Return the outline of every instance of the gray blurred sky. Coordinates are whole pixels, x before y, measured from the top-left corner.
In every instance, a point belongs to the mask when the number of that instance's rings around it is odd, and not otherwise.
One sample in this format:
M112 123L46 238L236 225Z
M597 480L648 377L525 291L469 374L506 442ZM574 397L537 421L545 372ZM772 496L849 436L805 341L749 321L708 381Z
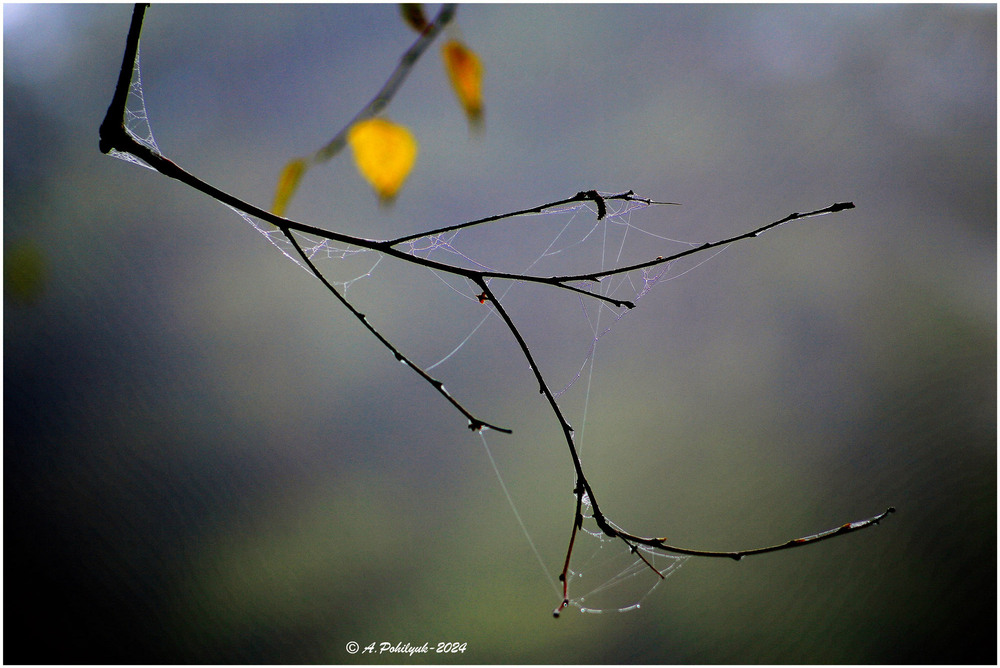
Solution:
M131 10L129 5L4 5L4 266L40 257L42 285L30 300L4 290L6 660L13 662L353 662L345 643L468 641L462 662L952 663L996 661L996 12L995 5L473 5L460 7L456 26L486 64L486 133L471 139L433 47L388 110L421 141L419 164L392 209L381 209L346 157L311 171L288 213L299 220L365 236L387 237L534 205L595 188L684 203L642 211L632 222L663 236L710 242L797 212L851 199L858 209L786 227L734 247L687 276L660 286L602 344L586 427L587 467L604 506L620 524L697 547L724 549L778 541L897 507L900 511L877 530L735 564L691 560L630 615L549 617L557 599L521 535L479 445L453 410L380 347L313 281L228 210L170 180L98 154L97 130L113 91ZM392 5L155 5L148 10L141 48L143 88L154 134L163 154L214 184L267 207L281 166L325 143L378 89L413 38ZM514 437L489 441L551 574L559 571L572 514L572 477L559 433L507 337L487 327L439 377L487 418L516 427ZM381 265L374 279L352 288L378 325L428 359L445 354L468 325L453 328L434 282ZM527 292L512 303L542 352L580 363L590 341L556 294ZM535 243L512 227L485 240L499 254ZM13 624L45 618L47 642L37 646ZM33 585L30 597L9 586L19 578Z

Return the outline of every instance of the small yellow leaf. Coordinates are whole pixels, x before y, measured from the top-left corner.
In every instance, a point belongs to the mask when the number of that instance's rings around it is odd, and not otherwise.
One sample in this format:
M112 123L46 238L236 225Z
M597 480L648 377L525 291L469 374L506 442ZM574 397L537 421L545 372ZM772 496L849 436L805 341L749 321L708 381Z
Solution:
M442 46L442 53L446 70L453 88L471 124L478 125L481 121L483 111L482 94L482 81L483 69L479 58L473 51L457 40L449 40Z
M383 202L393 199L404 183L416 160L418 149L417 142L407 128L381 118L362 120L351 127L347 135L348 142L352 148L357 168L364 178L369 182Z
M307 168L306 160L301 159L297 159L291 161L285 166L280 175L271 211L276 215L283 216L285 210L301 179Z
M414 30L421 33L428 27L428 23L424 14L421 3L401 3L400 8L401 14L405 22Z

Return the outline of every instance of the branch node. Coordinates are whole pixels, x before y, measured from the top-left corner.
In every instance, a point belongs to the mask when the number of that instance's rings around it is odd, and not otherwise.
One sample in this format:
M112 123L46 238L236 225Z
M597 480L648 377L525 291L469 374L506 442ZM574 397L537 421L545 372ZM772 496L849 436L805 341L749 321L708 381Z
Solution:
M597 220L603 220L607 214L604 198L595 190L590 190L585 193L587 198L593 200L597 207Z

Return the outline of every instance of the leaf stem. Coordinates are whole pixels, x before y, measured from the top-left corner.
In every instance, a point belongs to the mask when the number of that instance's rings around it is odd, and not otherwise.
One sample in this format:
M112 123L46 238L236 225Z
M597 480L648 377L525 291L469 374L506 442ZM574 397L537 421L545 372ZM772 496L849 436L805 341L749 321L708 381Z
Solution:
M364 107L325 145L314 153L310 159L314 164L328 161L339 153L345 145L348 130L358 122L375 116L387 106L409 74L413 66L441 31L453 18L457 9L456 4L445 4L441 8L435 18L423 31L420 36L401 57L400 61L386 82L369 103Z

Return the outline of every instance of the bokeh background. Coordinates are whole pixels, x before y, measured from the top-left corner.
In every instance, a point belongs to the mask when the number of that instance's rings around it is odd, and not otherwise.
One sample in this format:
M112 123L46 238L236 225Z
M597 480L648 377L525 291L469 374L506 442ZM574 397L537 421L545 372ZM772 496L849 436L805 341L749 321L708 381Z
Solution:
M802 211L850 199L858 209L789 226L732 248L697 270L659 287L601 343L586 425L585 463L603 506L620 524L692 547L730 549L777 542L898 507L880 527L805 548L741 561L690 560L630 614L550 616L559 599L524 539L478 441L455 411L388 354L313 281L229 210L178 183L97 152L97 131L116 82L131 6L4 5L4 660L9 663L209 662L716 663L996 663L996 6L471 5L460 8L455 27L486 64L486 132L471 138L433 47L388 110L421 141L419 164L393 207L380 207L345 156L309 173L288 215L364 236L385 237L539 204L594 187L683 203L641 212L641 225L670 237L711 241ZM154 135L165 155L217 186L268 207L280 167L326 142L378 89L413 38L394 5L155 5L148 11L141 44L142 78ZM488 441L551 575L560 571L572 515L572 473L558 430L503 330L487 327L437 376L484 417L515 428L515 436ZM386 264L357 288L376 324L427 361L450 350L456 335L436 300L409 292L434 281L398 275ZM586 332L551 315L559 296L543 293L515 304L539 351L587 350ZM407 658L347 654L350 642L466 642L465 654ZM499 229L491 245L529 243Z

